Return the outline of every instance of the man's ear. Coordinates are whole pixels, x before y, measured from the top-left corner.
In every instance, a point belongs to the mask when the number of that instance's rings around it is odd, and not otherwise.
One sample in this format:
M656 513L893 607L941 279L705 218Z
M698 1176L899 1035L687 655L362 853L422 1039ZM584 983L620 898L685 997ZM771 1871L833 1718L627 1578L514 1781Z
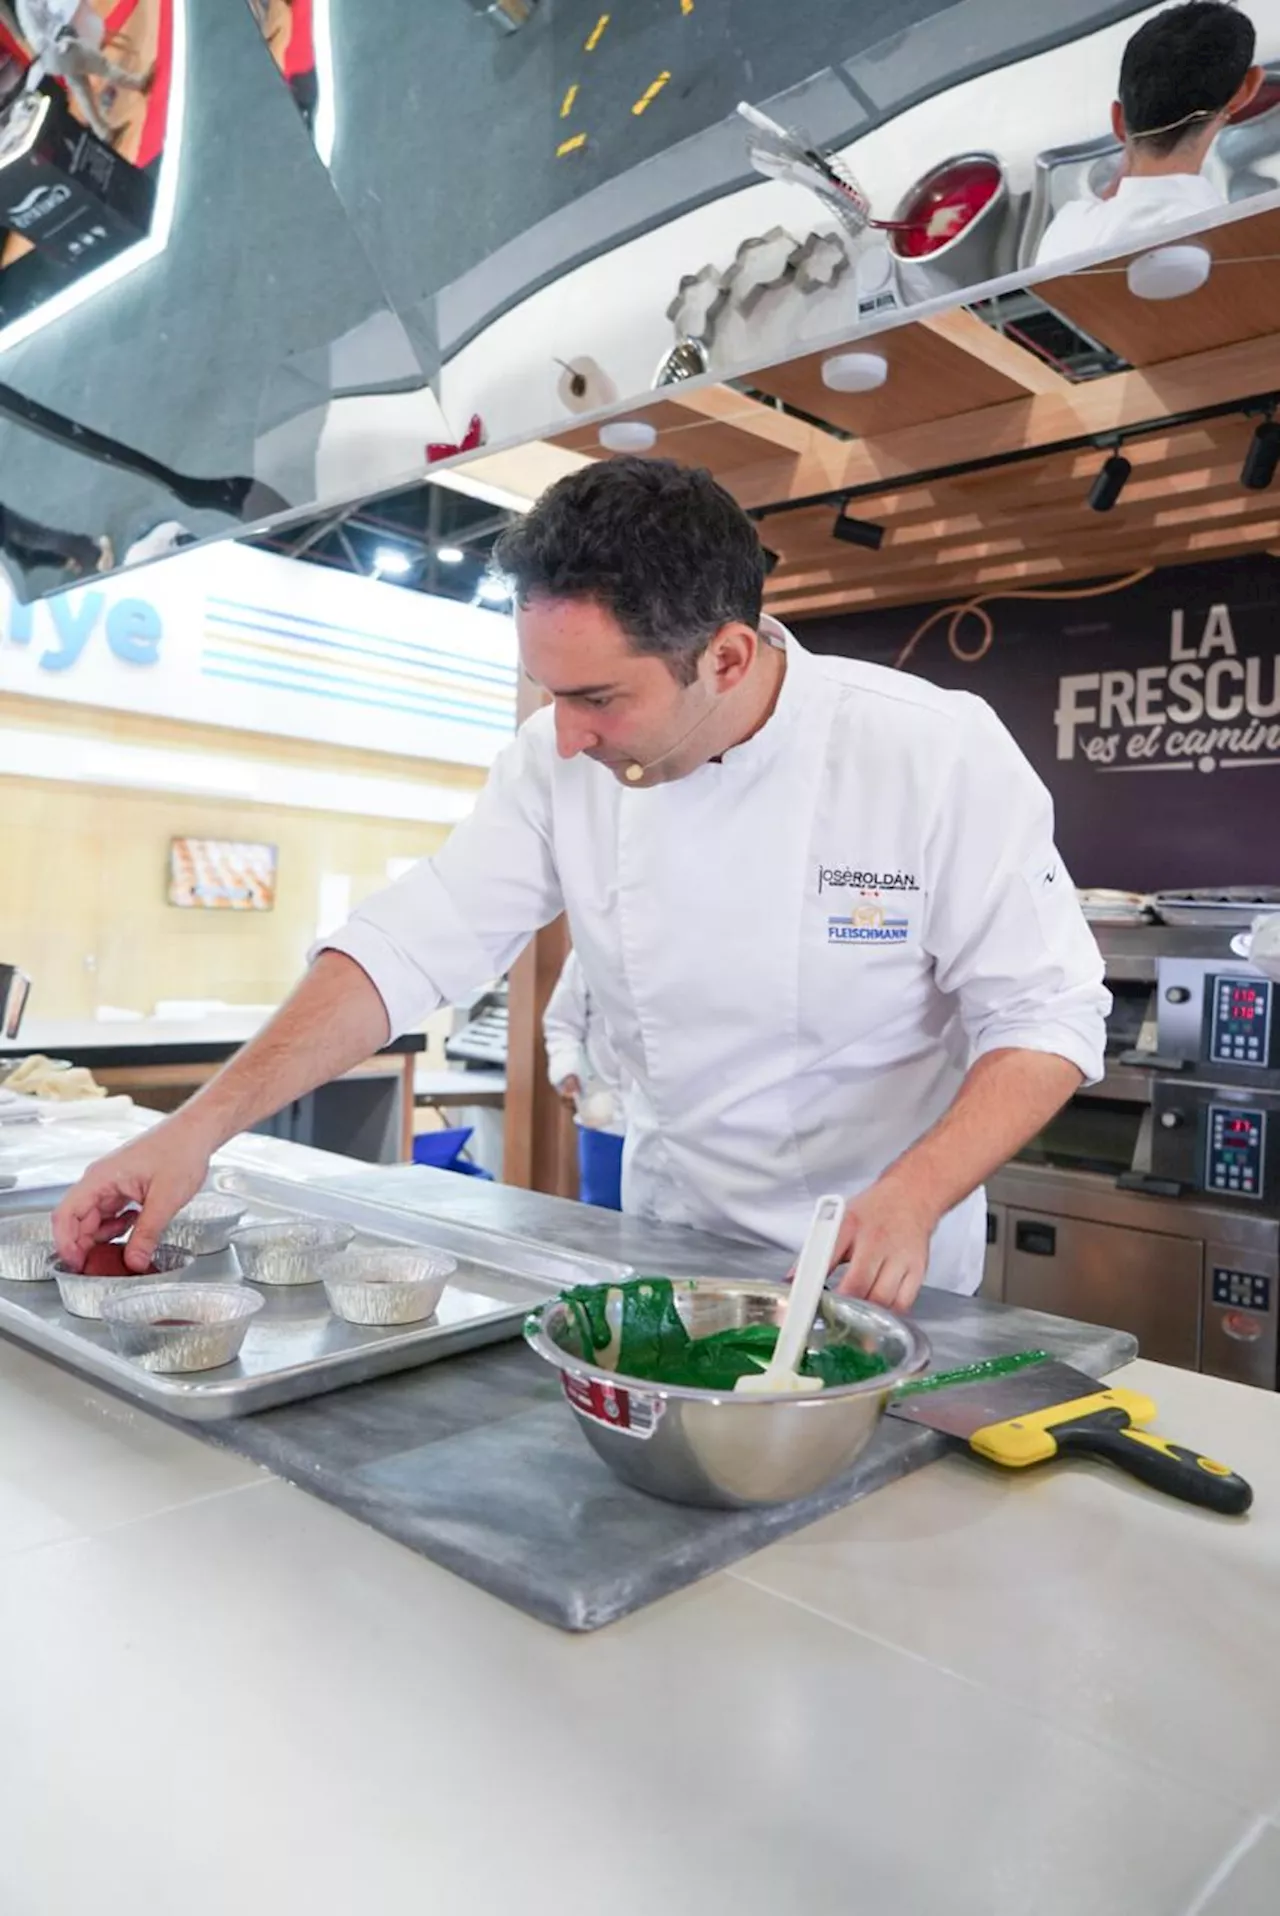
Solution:
M724 625L715 635L708 646L715 690L720 691L730 690L740 684L750 670L759 649L759 636L747 625L737 622Z
M1111 125L1114 137L1124 145L1127 141L1127 130L1124 117L1123 109L1120 102L1117 100L1112 102L1111 111Z
M1241 85L1236 91L1228 105L1226 112L1227 119L1232 120L1247 109L1254 101L1262 86L1266 77L1264 69L1256 65L1249 69Z

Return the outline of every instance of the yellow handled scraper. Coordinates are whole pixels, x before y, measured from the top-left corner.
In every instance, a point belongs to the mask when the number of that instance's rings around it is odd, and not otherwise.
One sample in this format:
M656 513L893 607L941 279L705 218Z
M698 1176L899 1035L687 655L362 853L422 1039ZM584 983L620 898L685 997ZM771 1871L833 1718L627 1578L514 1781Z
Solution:
M891 1415L926 1426L966 1442L972 1451L1006 1467L1019 1468L1061 1456L1086 1456L1114 1464L1155 1489L1225 1515L1243 1515L1253 1502L1251 1485L1227 1466L1147 1430L1158 1414L1151 1399L1135 1391L1108 1386L1038 1351L987 1360L964 1370L927 1377L902 1388L887 1407Z

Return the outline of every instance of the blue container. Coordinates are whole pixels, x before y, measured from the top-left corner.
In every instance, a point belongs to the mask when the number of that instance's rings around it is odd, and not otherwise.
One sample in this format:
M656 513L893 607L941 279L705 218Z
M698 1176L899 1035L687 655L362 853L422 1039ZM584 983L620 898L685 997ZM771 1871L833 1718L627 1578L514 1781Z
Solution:
M624 1138L579 1125L578 1129L579 1197L582 1202L602 1208L621 1211L621 1182Z
M458 1169L457 1160L473 1134L474 1127L458 1127L431 1131L417 1135L414 1140L412 1160L416 1163L443 1169Z
M474 1127L458 1127L433 1131L415 1136L413 1158L415 1163L489 1181L494 1181L492 1173L465 1159L461 1155L472 1135Z

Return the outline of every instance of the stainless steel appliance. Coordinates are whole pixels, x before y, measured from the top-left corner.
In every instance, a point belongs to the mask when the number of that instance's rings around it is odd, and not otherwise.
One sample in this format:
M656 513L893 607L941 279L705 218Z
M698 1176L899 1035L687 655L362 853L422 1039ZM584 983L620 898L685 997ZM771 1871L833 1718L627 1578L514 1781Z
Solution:
M457 1007L455 1029L443 1044L447 1061L463 1064L466 1068L506 1070L508 1048L508 989L504 984L481 993L464 1007Z
M1275 1389L1278 1385L1277 1328L1280 1318L1280 987L1248 964L1238 926L1095 925L1113 997L1104 1081L1081 1092L1016 1161L991 1180L986 1291L1006 1299L1133 1331L1145 1356Z

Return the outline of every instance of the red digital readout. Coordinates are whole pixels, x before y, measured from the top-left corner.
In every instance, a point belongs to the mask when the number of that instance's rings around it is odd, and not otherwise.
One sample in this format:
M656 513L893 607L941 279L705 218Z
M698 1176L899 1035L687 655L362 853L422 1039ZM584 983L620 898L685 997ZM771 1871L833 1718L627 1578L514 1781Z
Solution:
M1252 1123L1250 1119L1243 1117L1230 1117L1225 1120L1224 1127L1224 1135L1231 1139L1247 1139L1251 1136L1252 1128Z

